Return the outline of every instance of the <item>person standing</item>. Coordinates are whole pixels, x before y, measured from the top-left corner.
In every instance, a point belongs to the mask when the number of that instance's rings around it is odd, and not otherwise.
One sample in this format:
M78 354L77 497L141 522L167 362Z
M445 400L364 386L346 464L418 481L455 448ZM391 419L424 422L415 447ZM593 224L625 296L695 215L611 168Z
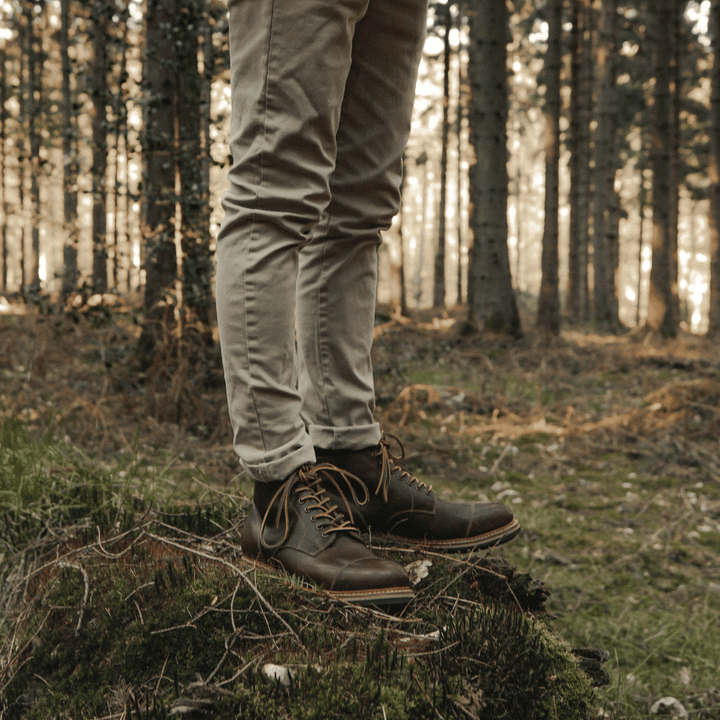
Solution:
M377 253L382 234L399 210L403 152L408 139L418 70L426 33L428 0L229 0L232 117L230 144L233 160L223 204L225 215L219 232L216 288L219 330L235 452L254 482L254 500L241 534L244 555L314 582L338 599L373 604L405 602L414 595L403 567L375 555L364 543L361 530L390 536L452 552L493 545L511 539L521 528L509 509L498 503L448 503L401 467L402 450L395 452L374 418L374 392L371 357L377 278Z

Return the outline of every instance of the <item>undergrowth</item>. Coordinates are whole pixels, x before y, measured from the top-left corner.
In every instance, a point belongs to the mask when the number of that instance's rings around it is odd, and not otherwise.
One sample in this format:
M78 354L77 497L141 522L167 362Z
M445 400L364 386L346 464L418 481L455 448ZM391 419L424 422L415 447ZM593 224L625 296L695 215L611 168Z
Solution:
M415 601L390 613L330 601L322 591L285 576L257 572L244 563L236 536L243 512L222 493L214 503L154 492L152 502L142 495L154 484L125 469L98 469L93 462L45 438L32 440L18 425L3 427L0 521L3 525L2 619L0 623L0 716L3 720L61 718L162 718L194 712L217 718L363 719L498 718L585 720L594 706L594 694L571 649L550 630L542 610L548 590L496 557L446 558L395 547L376 551L407 564L424 560L428 575L419 582ZM272 664L287 670L287 683L272 677Z
M49 717L299 717L438 718L495 718L523 694L510 688L498 695L493 684L515 676L481 630L466 630L487 621L512 629L529 659L538 632L543 653L555 646L567 662L567 645L607 649L609 685L595 689L596 713L607 720L648 720L657 701L670 695L693 720L720 719L720 565L720 370L716 346L690 335L668 344L571 330L547 346L529 332L523 340L445 333L414 323L390 323L377 327L374 358L379 423L405 443L405 466L447 499L497 500L511 505L524 530L513 542L469 563L395 548L380 550L401 563L430 560L430 575L419 583L416 602L393 617L329 603L323 594L292 579L256 574L243 565L236 538L251 485L240 475L229 444L230 432L223 390L201 391L188 376L158 388L154 399L169 397L176 385L202 396L203 412L171 422L148 412L148 391L121 361L134 330L122 317L101 328L55 326L41 319L16 318L0 332L0 366L5 381L0 416L21 418L29 430L15 426L2 440L0 474L9 462L14 471L0 475L0 687L3 720L27 702L44 701ZM64 642L75 644L105 627L107 643L87 653L84 672L103 673L104 692L75 688L72 666L60 691L58 666L52 666L56 622L65 625ZM562 669L556 678L527 674L550 689L557 704L566 675ZM170 648L188 647L180 665L157 651L157 637ZM289 685L266 677L269 662L290 670ZM141 648L132 669L122 660L128 647ZM205 649L191 624L198 624L209 639ZM34 662L47 663L32 679L27 671ZM550 695L527 700L544 709Z

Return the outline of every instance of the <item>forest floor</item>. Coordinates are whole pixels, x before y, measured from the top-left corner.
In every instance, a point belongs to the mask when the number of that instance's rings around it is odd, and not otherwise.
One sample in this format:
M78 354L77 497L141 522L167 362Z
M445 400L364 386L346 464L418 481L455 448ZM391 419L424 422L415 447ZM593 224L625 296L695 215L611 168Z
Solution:
M653 717L663 697L677 717L720 718L720 411L720 351L702 337L686 335L671 341L630 333L619 336L571 329L548 343L530 330L519 340L484 334L461 335L461 324L449 319L425 322L388 320L377 325L374 352L378 421L405 444L405 466L445 497L503 501L511 505L525 531L513 542L493 552L548 586L552 629L574 647L597 647L609 651L610 685L597 691L601 716L609 718ZM232 495L244 503L252 490L232 454L219 351L209 352L200 370L192 370L177 347L147 372L139 373L132 358L139 331L131 310L109 312L101 308L74 315L9 314L0 317L0 421L18 417L27 429L79 450L94 466L118 469L123 463L141 466L172 487L191 486Z

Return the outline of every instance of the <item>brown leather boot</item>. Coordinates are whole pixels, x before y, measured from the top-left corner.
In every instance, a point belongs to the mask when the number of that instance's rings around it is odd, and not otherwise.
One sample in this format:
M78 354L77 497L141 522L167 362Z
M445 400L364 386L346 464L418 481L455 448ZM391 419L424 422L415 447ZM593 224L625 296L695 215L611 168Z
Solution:
M349 511L350 505L345 496L342 483L348 483L347 474L325 463L302 467L280 485L268 502L268 490L257 484L255 500L241 532L241 545L245 556L264 564L281 568L287 572L316 583L334 598L363 605L383 605L407 603L414 597L406 571L398 563L379 558L367 548L357 530L331 502L323 484L333 487L333 497L339 497ZM349 487L353 502L357 503L367 499L367 492L359 499L354 488Z
M431 488L403 469L399 463L405 455L402 445L396 436L384 434L379 445L357 451L315 449L318 460L330 463L355 477L354 484L361 489L366 486L372 491L369 500L364 503L353 498L350 517L360 530L377 534L385 534L438 551L455 552L486 548L506 542L519 534L520 525L509 508L500 503L449 502L437 497ZM401 449L398 456L390 451L389 438L395 439Z

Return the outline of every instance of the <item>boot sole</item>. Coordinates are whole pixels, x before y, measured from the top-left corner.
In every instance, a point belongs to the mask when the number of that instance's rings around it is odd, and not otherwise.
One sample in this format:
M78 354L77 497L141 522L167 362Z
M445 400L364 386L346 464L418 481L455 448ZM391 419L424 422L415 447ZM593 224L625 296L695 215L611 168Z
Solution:
M322 588L318 591L304 585L293 584L286 582L289 587L317 595L324 595L335 601L365 606L378 606L407 605L415 596L414 591L409 587L382 588L350 591L342 591L330 590ZM242 560L243 564L249 565L252 569L264 571L282 578L290 576L282 566L269 564L255 558L244 556Z
M501 528L470 538L461 538L445 540L438 540L427 538L421 539L409 538L397 535L373 535L373 540L379 540L386 538L396 542L400 542L414 546L418 548L440 552L453 553L491 548L509 541L518 535L521 529L520 523L515 519L511 523Z

